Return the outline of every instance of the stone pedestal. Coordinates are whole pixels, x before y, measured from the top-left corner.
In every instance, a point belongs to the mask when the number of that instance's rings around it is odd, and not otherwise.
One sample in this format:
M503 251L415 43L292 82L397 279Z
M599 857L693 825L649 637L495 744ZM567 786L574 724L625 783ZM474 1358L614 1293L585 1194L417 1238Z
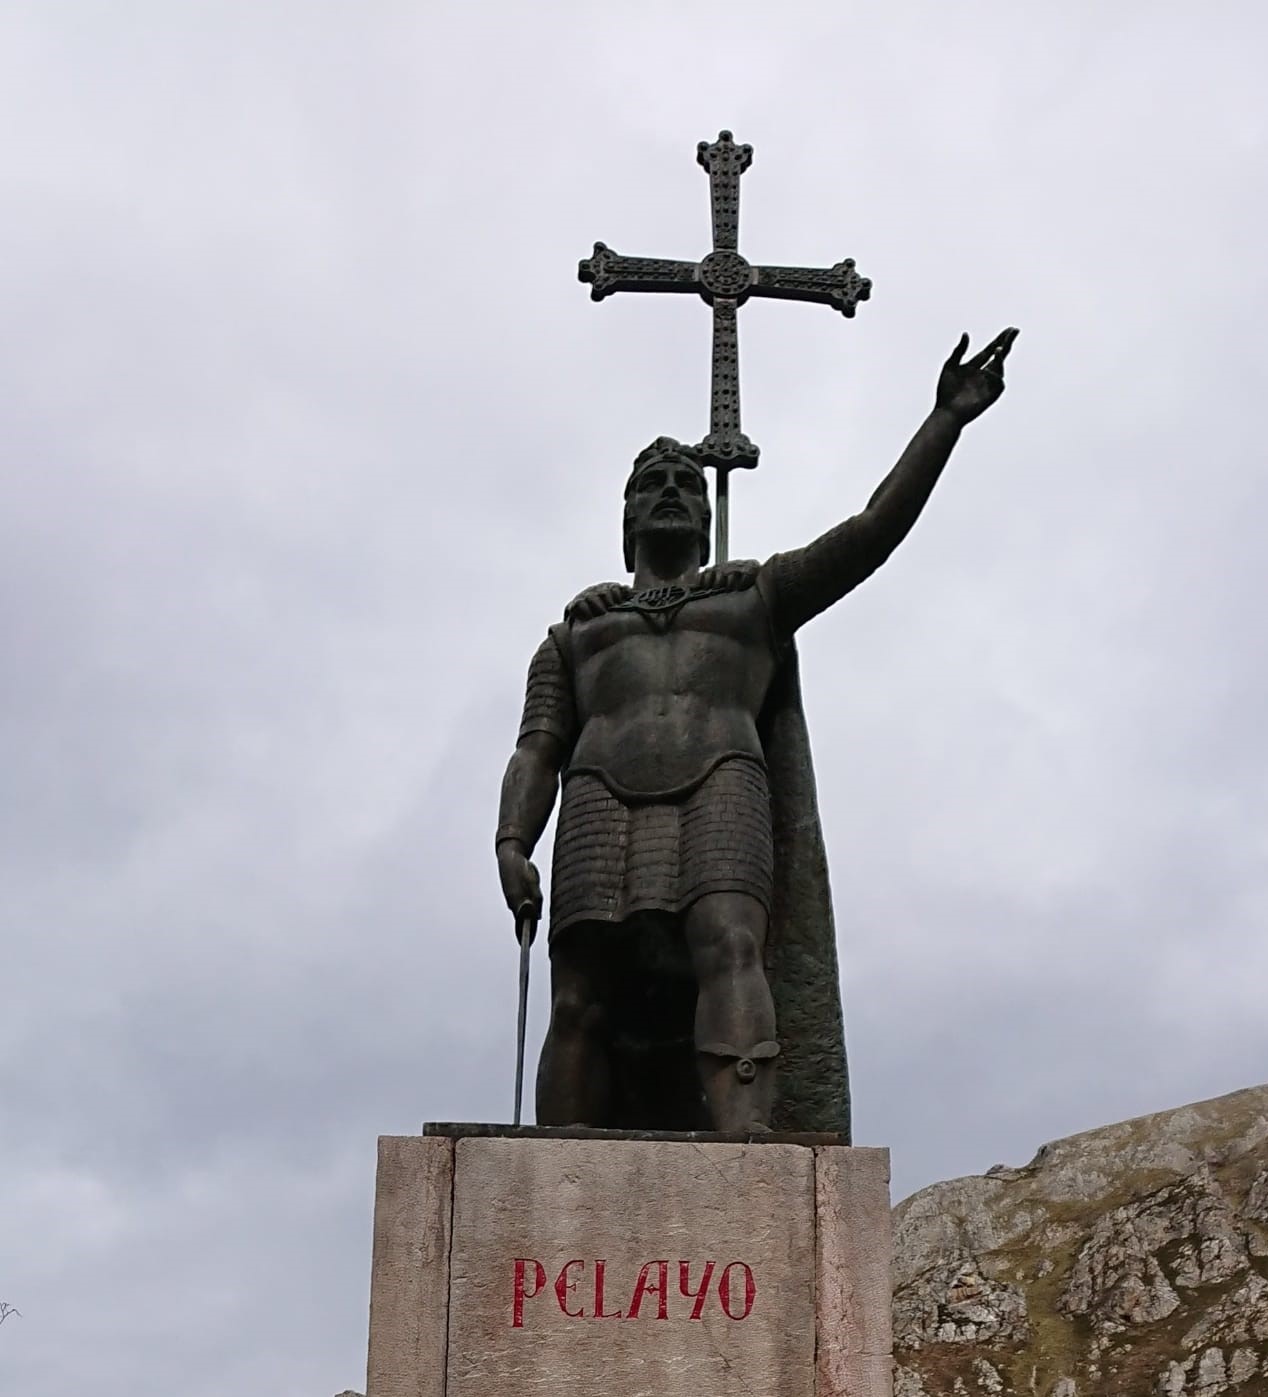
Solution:
M734 1137L430 1125L423 1136L380 1139L375 1218L367 1397L736 1397L891 1397L889 1152L844 1146L835 1136Z

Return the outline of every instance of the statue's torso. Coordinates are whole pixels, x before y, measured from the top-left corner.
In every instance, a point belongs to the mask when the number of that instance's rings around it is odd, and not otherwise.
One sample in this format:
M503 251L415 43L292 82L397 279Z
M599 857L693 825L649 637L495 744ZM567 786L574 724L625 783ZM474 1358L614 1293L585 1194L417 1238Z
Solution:
M733 754L763 760L757 720L778 662L767 611L759 586L723 591L688 600L665 626L663 617L653 623L637 610L619 607L571 626L570 643L579 733L568 767L600 773L617 795L673 797L695 786L722 758Z

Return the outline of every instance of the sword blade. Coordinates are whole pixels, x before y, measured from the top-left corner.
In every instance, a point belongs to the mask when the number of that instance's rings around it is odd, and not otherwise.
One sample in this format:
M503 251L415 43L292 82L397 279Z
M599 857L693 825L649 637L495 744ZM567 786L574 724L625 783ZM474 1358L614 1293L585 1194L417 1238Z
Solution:
M716 507L714 562L719 565L728 562L729 555L729 470L719 469L716 473L715 503Z
M517 934L520 944L518 1010L514 1110L513 1125L518 1127L521 1123L526 1031L531 945L535 930L535 919L530 911L517 917Z

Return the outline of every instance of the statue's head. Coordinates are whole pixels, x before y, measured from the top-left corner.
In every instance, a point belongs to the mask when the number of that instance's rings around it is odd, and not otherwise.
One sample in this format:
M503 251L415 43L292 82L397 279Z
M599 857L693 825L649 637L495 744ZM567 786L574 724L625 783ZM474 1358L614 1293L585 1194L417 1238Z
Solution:
M623 530L625 567L634 572L637 537L647 534L690 534L698 538L701 567L709 561L711 516L704 468L695 449L685 445L670 437L659 437L637 455L626 485Z

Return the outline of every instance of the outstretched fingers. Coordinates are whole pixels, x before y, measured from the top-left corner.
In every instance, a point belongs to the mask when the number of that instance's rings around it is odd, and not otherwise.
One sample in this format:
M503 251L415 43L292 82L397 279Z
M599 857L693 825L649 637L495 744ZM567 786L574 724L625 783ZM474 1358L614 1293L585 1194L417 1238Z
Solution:
M953 349L944 367L950 369L959 367L969 343L969 337L967 331L961 335L957 344Z
M1009 327L994 338L987 347L970 361L970 367L996 374L1002 378L1004 362L1019 332L1017 328Z
M993 361L1000 360L1007 354L1010 345L1017 332L1012 329L1006 329L999 334L967 362L965 367L973 372L994 365Z
M1019 333L1019 329L1015 327L1009 327L1000 334L993 343L996 347L994 356L996 365L1002 370L1002 365Z

